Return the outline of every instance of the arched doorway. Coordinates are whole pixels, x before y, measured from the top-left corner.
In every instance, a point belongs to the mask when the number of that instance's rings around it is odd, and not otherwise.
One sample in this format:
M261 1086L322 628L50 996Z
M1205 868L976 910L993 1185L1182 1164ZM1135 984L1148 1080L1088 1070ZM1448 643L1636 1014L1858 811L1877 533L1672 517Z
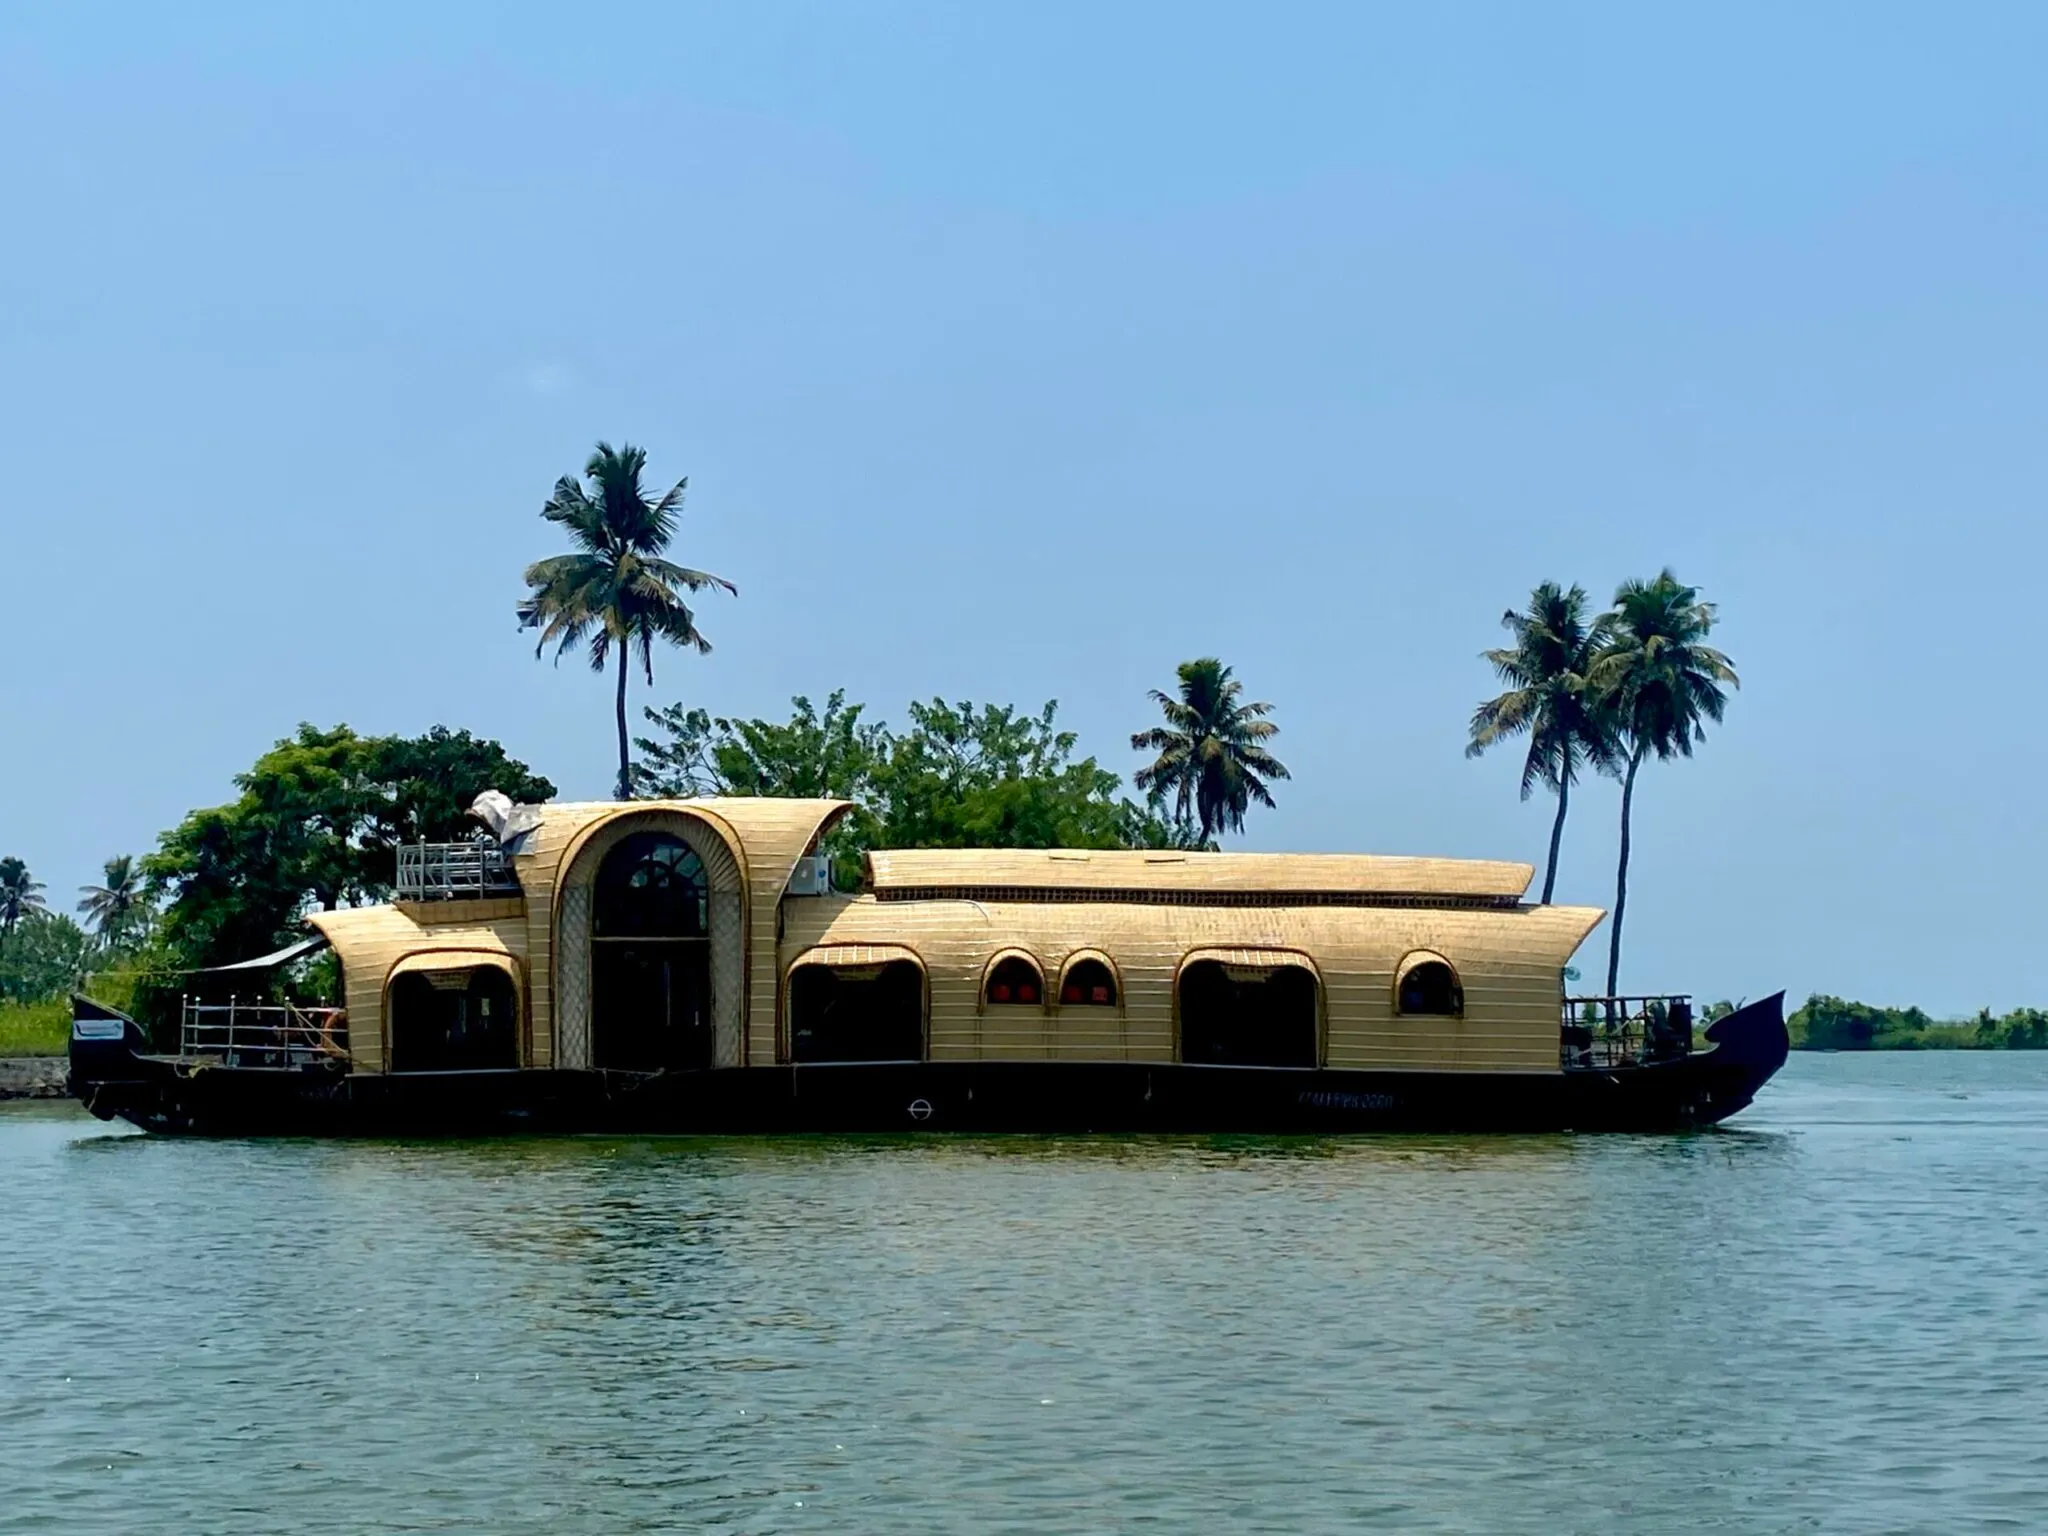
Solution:
M788 976L788 1060L797 1063L899 1062L925 1060L926 993L925 974L917 959L883 950L854 953L829 949L811 951L796 962Z
M714 1037L711 1001L710 884L702 861L682 837L666 831L642 831L624 837L606 853L596 875L591 896L591 1059L595 1067L636 1071L699 1069L713 1065Z
M1318 975L1301 961L1274 954L1199 951L1185 959L1176 981L1180 1061L1193 1065L1315 1068L1320 1058Z
M390 1036L388 1070L395 1072L425 1072L509 1070L519 1067L519 999L511 973L492 964L439 966L430 961L410 963L391 980L387 1004Z

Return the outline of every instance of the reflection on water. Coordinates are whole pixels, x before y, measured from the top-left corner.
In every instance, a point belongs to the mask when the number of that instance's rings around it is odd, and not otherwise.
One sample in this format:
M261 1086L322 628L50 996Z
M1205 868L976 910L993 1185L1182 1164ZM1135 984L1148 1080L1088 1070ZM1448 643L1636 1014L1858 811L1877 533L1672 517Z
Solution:
M9 1310L0 1415L0 1530L616 1532L650 1530L1819 1530L2048 1529L2048 1286L2041 1277L2048 1168L2048 1057L1798 1057L1735 1128L1675 1138L577 1140L457 1143L179 1142L135 1137L53 1108L0 1113L7 1224L0 1275Z

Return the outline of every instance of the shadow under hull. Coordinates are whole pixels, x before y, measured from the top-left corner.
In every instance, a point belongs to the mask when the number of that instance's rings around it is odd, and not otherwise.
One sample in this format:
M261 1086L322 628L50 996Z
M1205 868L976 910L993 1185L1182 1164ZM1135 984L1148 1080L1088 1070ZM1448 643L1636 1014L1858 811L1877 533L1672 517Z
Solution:
M72 1039L71 1090L94 1114L165 1134L229 1135L780 1134L812 1132L1326 1134L1396 1132L1668 1131L1712 1125L1743 1109L1786 1059L1782 998L1773 996L1708 1027L1709 1049L1656 1065L1527 1074L1247 1068L1113 1062L822 1063L654 1075L536 1070L351 1076L328 1064L286 1069L199 1064L146 1054L131 1020L79 998L76 1013L105 1032L120 1021L120 1039Z

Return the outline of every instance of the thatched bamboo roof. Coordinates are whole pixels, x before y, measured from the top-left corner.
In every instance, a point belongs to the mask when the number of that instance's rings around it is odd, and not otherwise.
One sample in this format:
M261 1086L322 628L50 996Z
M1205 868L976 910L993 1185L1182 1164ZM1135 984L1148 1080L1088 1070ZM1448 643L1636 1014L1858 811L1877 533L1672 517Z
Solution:
M1532 865L1515 862L1373 855L1044 850L947 850L874 850L867 858L871 886L879 897L969 890L1178 892L1233 895L1490 898L1497 901L1519 901L1534 875Z

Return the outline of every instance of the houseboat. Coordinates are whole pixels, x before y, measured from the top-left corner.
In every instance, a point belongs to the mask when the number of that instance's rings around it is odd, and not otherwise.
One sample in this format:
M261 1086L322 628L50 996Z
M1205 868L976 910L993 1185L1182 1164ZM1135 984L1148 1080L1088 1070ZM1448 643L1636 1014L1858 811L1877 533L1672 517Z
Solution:
M1602 911L1528 902L1529 864L1412 857L1132 851L871 851L860 894L836 892L818 843L848 807L841 802L764 798L515 806L483 796L477 842L401 848L395 901L310 915L310 937L286 950L192 978L175 1050L114 1010L77 998L70 1049L71 1088L92 1112L159 1132L337 1134L1127 1131L1309 1133L1396 1130L1668 1129L1712 1124L1744 1108L1787 1055L1781 994L1696 1029L1687 997L1569 999L1566 968ZM313 1010L275 1003L267 974L323 945L339 959L343 1007Z

